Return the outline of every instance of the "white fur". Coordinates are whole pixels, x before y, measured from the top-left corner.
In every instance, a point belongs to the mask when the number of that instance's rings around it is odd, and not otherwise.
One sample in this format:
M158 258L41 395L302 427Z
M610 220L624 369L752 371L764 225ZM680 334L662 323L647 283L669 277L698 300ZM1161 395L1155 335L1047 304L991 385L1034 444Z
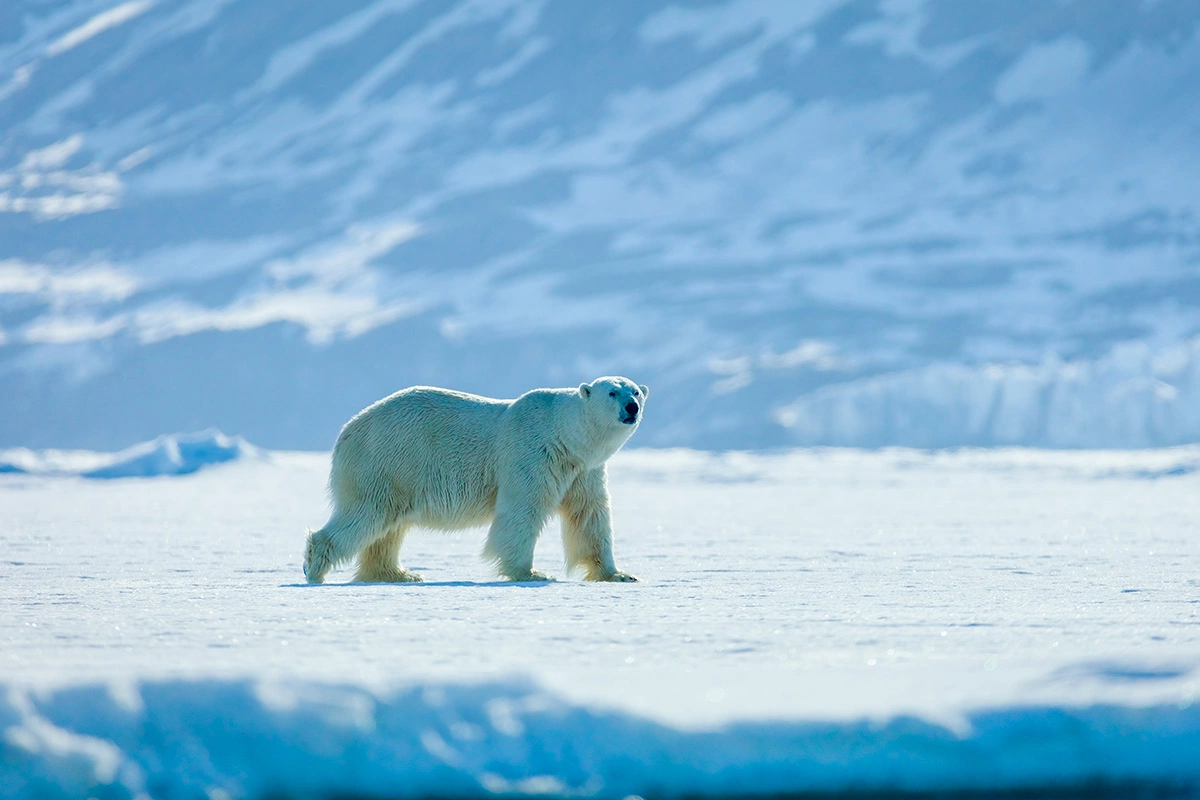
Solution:
M514 400L497 400L428 386L404 389L364 409L344 426L334 448L330 481L333 511L325 527L308 535L304 568L309 583L321 583L331 567L358 555L357 581L420 581L420 576L402 568L397 558L406 533L413 526L450 530L492 523L482 555L513 581L546 580L546 576L532 568L535 541L552 513L561 513L567 570L582 569L589 580L631 581L636 579L616 569L612 554L612 533L605 463L637 429L648 389L621 377L604 377L575 389L536 389ZM626 422L630 402L639 407L632 422Z

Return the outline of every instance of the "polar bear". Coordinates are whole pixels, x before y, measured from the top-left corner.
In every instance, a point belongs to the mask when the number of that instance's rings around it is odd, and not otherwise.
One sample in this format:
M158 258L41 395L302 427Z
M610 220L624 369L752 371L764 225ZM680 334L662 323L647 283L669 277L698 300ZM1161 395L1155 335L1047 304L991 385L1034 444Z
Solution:
M414 526L451 530L491 523L482 555L512 581L542 581L550 578L533 568L534 545L549 516L560 513L567 570L582 569L589 581L637 581L614 566L606 461L627 441L640 424L649 389L622 377L602 377L573 389L535 389L514 400L498 400L439 388L411 387L384 398L355 415L341 430L333 452L330 483L333 511L324 527L308 535L303 572L310 583L322 583L329 569L357 555L359 562L356 580L368 582L419 582L422 577L401 567L397 558L407 531Z

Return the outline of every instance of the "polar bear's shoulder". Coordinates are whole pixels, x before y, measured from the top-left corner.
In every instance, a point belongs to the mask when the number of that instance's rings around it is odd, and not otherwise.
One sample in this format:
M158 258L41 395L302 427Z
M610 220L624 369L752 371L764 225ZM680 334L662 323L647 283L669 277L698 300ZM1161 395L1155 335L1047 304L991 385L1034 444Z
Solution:
M483 427L496 424L513 402L480 396L458 391L426 386L414 386L399 391L382 399L362 410L345 425L341 438L345 438L355 430L399 425L425 427L432 425L440 427L461 425Z
M576 389L562 388L537 388L524 393L513 402L531 406L536 405L547 406L556 404L560 405L578 399L578 393Z
M404 407L412 409L447 409L456 408L467 409L471 408L501 410L511 405L513 401L496 399L454 390L428 386L414 386L399 391L380 400L367 410L377 406L396 407Z
M494 404L507 404L514 401L497 399L446 388L419 385L403 389L385 398L384 402L395 399L400 400L409 400L417 402L461 402L485 405Z
M581 400L577 391L572 389L548 388L530 390L511 402L509 415L515 419L526 419L550 417L565 423L573 420L577 417L581 407Z

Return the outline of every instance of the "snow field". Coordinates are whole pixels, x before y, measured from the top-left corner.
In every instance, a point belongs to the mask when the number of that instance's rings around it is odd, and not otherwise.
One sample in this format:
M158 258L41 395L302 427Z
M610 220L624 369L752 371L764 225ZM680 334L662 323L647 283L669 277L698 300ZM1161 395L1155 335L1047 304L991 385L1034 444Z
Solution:
M1197 448L1134 452L816 450L764 455L632 450L610 463L618 566L643 578L634 585L588 584L563 576L557 526L546 529L536 565L561 580L544 586L497 582L477 556L483 531L410 534L402 558L426 578L422 585L347 585L348 567L317 588L304 585L300 567L304 530L325 521L327 454L275 453L179 477L93 481L72 477L1 475L0 650L8 698L0 707L0 786L19 796L73 796L101 785L118 796L287 791L392 793L647 795L866 788L985 788L1106 783L1199 786L1200 715L1193 704L1200 657L1200 547L1193 534L1200 506Z

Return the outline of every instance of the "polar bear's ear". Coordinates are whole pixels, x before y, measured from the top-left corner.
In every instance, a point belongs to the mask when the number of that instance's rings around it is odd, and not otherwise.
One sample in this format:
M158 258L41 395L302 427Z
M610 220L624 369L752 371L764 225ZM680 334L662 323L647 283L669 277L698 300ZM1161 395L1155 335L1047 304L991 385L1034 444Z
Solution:
M590 397L591 391L591 385L587 383L584 383L579 386L579 392L582 396L586 398Z
M646 385L639 385L639 388L643 397L643 399L648 398L649 390Z

